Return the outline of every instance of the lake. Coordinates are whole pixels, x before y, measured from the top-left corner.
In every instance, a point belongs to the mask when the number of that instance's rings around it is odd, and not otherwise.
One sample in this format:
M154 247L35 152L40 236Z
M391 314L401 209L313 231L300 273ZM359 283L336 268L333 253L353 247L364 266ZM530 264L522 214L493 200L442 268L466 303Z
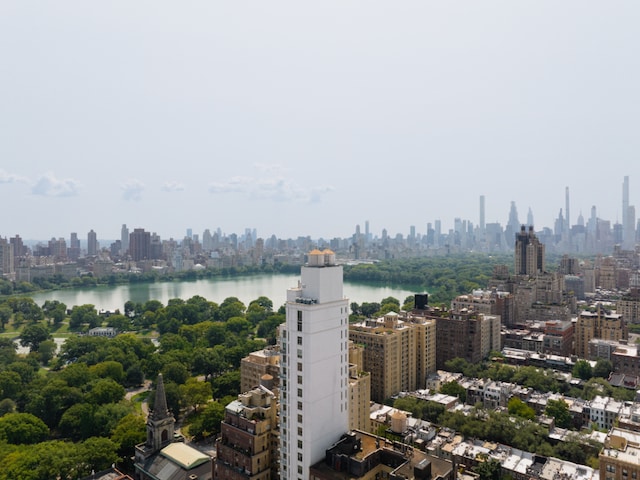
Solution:
M39 306L47 300L57 300L64 303L70 308L76 305L92 304L98 309L110 310L123 309L124 303L130 300L137 303L143 303L149 300L158 300L165 305L172 298L188 299L197 295L219 304L228 297L236 297L246 305L261 296L265 296L272 300L275 310L286 302L286 289L297 286L300 275L266 274L248 276L206 279L191 281L157 282L87 288L66 289L44 292L37 292L30 295ZM378 285L345 282L343 291L350 303L379 302L384 298L391 296L397 298L402 304L407 296L425 292L421 289L410 290L410 287L393 287Z

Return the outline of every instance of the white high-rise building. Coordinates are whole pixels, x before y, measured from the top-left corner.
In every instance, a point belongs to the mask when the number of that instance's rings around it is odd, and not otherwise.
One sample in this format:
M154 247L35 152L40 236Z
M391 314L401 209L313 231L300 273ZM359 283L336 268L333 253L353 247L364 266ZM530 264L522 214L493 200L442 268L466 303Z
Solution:
M301 280L298 286L287 291L286 322L280 328L281 362L280 407L280 475L282 479L306 479L309 475L309 467L323 459L327 449L340 439L349 428L348 409L349 351L348 346L348 300L343 295L343 268L335 263L335 254L329 250L313 250L309 255L308 262L301 270Z
M125 255L128 252L129 248L129 230L126 225L127 224L123 224L121 230L121 255Z

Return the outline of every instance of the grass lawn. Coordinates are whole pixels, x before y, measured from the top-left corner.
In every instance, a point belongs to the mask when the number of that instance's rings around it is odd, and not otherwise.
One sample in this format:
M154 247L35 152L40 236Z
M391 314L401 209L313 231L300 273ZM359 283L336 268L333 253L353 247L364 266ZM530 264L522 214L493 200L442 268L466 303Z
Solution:
M143 403L147 398L149 391L144 391L146 392L141 392L135 395L131 398L131 401L135 408L137 413L142 414L142 405Z

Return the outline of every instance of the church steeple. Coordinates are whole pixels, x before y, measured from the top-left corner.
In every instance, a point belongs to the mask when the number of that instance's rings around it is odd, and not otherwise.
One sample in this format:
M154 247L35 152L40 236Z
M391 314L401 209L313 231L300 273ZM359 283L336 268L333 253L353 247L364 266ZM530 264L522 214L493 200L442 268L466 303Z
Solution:
M168 409L162 374L157 377L154 407L150 413L147 422L147 439L146 443L147 447L153 451L159 451L173 441L175 420Z
M160 373L157 378L154 407L150 414L150 418L153 420L161 420L171 416L167 406L166 397L162 374Z

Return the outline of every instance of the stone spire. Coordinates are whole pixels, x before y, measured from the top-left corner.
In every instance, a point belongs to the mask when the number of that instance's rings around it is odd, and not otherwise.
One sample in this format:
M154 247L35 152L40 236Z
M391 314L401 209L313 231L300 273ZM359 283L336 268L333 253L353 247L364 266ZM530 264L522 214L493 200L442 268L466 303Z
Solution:
M166 395L163 380L162 374L159 374L157 378L154 408L148 416L146 424L147 428L146 455L159 451L173 441L174 433L175 420L167 407Z
M153 420L161 420L167 418L171 416L167 406L166 395L163 381L163 377L161 373L157 376L157 384L156 388L155 397L154 407L149 417Z

